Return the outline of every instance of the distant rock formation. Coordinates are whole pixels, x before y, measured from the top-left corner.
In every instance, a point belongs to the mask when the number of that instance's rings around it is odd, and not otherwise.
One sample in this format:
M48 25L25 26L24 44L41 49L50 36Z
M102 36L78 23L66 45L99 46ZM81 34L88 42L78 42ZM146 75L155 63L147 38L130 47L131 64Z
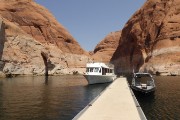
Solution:
M32 0L0 0L1 4L0 5L0 43L1 41L0 48L0 75L7 74L5 75L18 74L25 74L23 75L32 74L45 74L45 65L47 65L49 69L49 74L71 74L75 71L81 70L79 71L82 72L82 67L84 71L85 65L89 58L87 52L82 49L78 43L61 24L56 21L56 20L48 10L41 6L37 4ZM44 59L45 57L48 64L45 64Z
M148 0L142 7L142 8L135 13L129 20L124 27L122 31L121 39L118 47L113 56L111 60L115 65L117 73L121 74L122 73L132 73L133 68L137 71L156 73L165 73L169 75L174 74L180 74L180 0Z
M95 48L93 52L91 53L92 55L92 59L94 59L94 61L98 61L105 62L107 63L108 61L109 63L112 56L116 49L117 49L121 34L121 31L115 31L117 32L112 32L105 37Z

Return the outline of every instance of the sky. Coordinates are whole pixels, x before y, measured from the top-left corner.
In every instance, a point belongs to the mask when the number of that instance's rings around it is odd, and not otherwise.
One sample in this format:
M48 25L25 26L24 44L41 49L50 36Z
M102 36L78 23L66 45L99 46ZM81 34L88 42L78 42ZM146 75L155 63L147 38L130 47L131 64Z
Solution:
M45 7L54 15L58 22L60 22L69 32L76 40L84 50L89 51L93 51L97 44L102 40L111 32L117 31L122 29L125 24L136 11L144 4L146 0L35 0L37 3Z

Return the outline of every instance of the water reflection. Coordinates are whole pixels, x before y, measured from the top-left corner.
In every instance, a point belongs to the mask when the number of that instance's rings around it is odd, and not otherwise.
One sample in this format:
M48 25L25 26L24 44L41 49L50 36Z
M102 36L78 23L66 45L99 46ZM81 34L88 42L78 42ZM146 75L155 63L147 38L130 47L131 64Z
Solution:
M33 120L70 120L104 89L108 84L101 84L89 86L83 76L49 76L48 78L43 76L39 76L37 77L23 77L11 78L0 80L0 120L11 120L15 119L26 120L30 119Z
M48 85L48 76L45 76L45 84Z
M155 76L156 92L155 90L154 94L147 95L143 95L138 93L135 93L135 95L141 106L148 120L161 120L159 119L166 120L176 120L180 119L180 81L180 77L178 76L174 77L170 76ZM131 78L129 78L129 82L131 83Z
M103 91L109 84L105 84L87 85L87 81L85 80L83 76L50 76L47 78L43 76L36 77L22 77L3 79L0 80L0 120L12 120L16 119L25 120L69 120L71 119L81 110L93 99ZM158 120L163 119L176 120L180 119L180 77L174 77L164 76L166 77L158 76L160 77L155 77L156 89L155 93L151 95L142 96L141 94L135 94L145 114L149 120Z

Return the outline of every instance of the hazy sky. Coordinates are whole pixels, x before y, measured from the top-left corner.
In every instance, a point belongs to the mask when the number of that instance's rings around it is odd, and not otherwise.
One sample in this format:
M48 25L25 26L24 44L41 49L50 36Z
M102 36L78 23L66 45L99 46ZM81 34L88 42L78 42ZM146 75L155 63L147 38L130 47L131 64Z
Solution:
M55 17L70 33L85 50L90 51L94 50L95 46L109 33L114 31L121 30L125 24L134 13L143 5L146 0L34 0L38 3L46 7Z

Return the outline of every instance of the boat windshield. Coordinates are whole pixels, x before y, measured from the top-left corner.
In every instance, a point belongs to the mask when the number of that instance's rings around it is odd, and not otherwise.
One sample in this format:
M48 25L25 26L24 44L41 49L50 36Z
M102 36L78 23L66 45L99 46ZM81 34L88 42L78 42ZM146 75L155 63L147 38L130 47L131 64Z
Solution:
M141 84L139 83L150 85L152 84L153 80L151 76L152 75L146 74L141 75L143 74L136 74L135 76L136 84Z
M139 78L144 77L151 77L151 75L149 74L135 74L135 77Z

